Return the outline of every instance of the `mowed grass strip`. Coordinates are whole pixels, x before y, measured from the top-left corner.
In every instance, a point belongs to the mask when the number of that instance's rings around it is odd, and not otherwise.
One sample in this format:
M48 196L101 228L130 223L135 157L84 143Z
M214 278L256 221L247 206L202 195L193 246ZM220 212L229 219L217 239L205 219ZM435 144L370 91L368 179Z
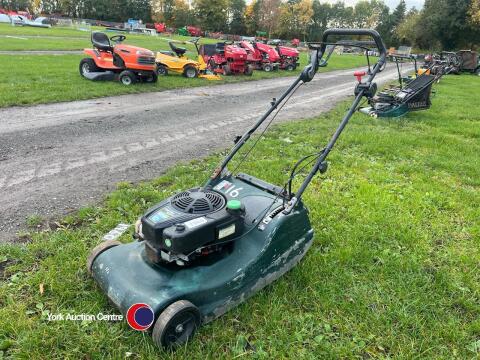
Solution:
M93 358L231 359L235 357L268 359L301 358L315 359L330 358L467 359L480 356L480 207L480 174L478 170L480 147L480 105L474 95L480 91L480 79L471 75L445 77L437 86L432 108L400 119L382 120L355 114L331 155L328 173L315 178L305 195L315 233L314 244L302 262L279 280L221 318L202 328L192 342L174 354L164 353L154 347L148 335L131 330L125 322L100 322L46 321L48 314L118 313L86 272L85 259L104 234L121 222L132 223L150 206L176 192L197 185L207 177L220 158L221 154L177 166L156 180L135 185L124 183L106 197L103 206L85 208L61 221L59 229L29 234L32 242L22 245L3 245L0 249L1 278L0 287L0 348L5 357L36 359ZM348 103L343 103L327 115L274 127L241 170L276 184L283 184L291 167L300 156L321 149L347 109ZM130 241L128 233L121 240Z
M219 81L210 81L198 78L194 79L188 79L179 74L172 73L165 77L159 77L157 84L135 84L131 86L125 86L117 82L92 82L80 76L78 68L80 61L85 55L0 55L0 107L79 100L124 94L160 91L170 89L214 85L232 82L257 80L261 79L297 75L307 62L307 55L302 52L301 65L295 72L289 72L282 70L268 73L261 71L255 71L251 77L241 75L224 77ZM356 67L366 65L365 57L350 55L334 56L328 69L329 71Z

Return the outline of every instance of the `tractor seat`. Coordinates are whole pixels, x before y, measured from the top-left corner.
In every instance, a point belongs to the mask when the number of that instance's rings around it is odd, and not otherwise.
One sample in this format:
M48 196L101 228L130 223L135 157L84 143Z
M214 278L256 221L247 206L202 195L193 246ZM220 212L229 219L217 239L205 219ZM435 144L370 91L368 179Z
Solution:
M179 56L181 56L185 54L187 50L186 48L181 47L177 47L173 42L169 42L169 45L170 47L173 51L175 53Z
M216 53L220 54L224 54L225 48L225 43L217 43L216 46Z
M94 47L100 50L106 51L113 52L113 48L108 37L105 33L99 32L92 32L91 39L91 41Z

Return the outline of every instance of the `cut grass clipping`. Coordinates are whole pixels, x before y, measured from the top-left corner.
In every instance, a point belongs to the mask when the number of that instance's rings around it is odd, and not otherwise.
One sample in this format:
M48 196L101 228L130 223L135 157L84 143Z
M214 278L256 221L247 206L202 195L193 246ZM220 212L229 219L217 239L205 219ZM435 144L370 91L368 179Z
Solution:
M248 358L388 358L457 359L476 358L480 355L480 207L478 156L480 149L480 105L476 96L480 90L480 81L476 76L446 76L438 86L431 110L410 114L402 119L382 120L356 114L329 158L329 171L313 181L305 196L315 233L314 244L302 262L279 280L224 316L200 329L193 341L173 354L163 353L154 346L149 335L131 330L125 322L83 321L48 321L48 314L118 314L87 273L85 260L90 250L101 241L101 237L119 223L133 223L148 207L178 191L201 184L216 165L220 155L178 166L154 181L133 185L123 183L107 197L102 207L85 208L63 220L57 230L31 234L32 242L23 246L3 245L0 249L0 345L5 357L36 359L93 358L229 359L243 355ZM336 127L348 105L343 103L325 116L274 127L241 170L276 184L283 184L299 155L317 151ZM131 241L130 234L124 234L121 241Z

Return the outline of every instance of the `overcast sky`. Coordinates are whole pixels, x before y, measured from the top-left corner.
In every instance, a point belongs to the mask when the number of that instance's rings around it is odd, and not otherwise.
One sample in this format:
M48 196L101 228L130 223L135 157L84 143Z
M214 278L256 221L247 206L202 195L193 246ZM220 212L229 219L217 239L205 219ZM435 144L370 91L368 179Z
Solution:
M406 0L407 6L407 8L410 8L414 6L418 9L419 9L423 6L424 0ZM385 4L387 4L388 7L392 9L396 7L400 1L401 0L384 0ZM345 4L350 5L354 5L359 0L344 0ZM337 2L339 0L328 0L328 2L333 3Z

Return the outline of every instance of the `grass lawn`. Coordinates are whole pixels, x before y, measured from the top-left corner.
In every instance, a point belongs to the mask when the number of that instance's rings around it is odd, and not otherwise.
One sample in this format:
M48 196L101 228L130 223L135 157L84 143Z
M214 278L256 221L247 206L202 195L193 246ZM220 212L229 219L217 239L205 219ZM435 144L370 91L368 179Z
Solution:
M7 24L0 24L0 50L4 51L31 50L81 50L87 47L91 47L90 32L82 31L71 28L54 27L49 29L26 27L13 27ZM191 37L173 35L170 37L159 34L159 36L150 36L135 34L125 34L127 37L125 43L147 48L153 51L164 50L169 50L168 39L183 41L188 41L192 39ZM195 47L191 44L184 44L192 54L196 52ZM201 43L213 43L217 41L214 39L202 38ZM92 30L105 31L104 27L92 27ZM110 37L118 33L116 32L106 32ZM121 32L117 34L124 34Z
M132 93L159 91L169 89L220 84L228 82L246 81L283 76L291 76L299 73L307 61L306 54L302 53L301 66L294 72L279 71L268 73L261 71L255 71L252 77L242 76L223 77L222 81L210 81L203 79L187 79L178 74L172 74L166 77L161 77L156 84L137 84L127 87L117 82L92 82L81 77L78 70L78 65L83 55L0 55L0 97L0 107L77 100ZM366 64L365 58L353 55L334 56L328 68L329 71L334 70L358 67Z
M31 242L23 245L2 245L0 252L0 347L4 357L36 359L93 358L231 359L235 357L280 359L287 358L332 358L467 359L480 357L480 174L478 170L480 147L480 104L476 99L480 86L477 76L446 76L438 86L430 111L412 113L403 119L382 120L356 114L331 155L329 172L316 177L305 195L315 233L314 244L302 262L285 276L218 320L202 328L192 342L172 355L161 352L154 347L149 336L129 329L126 323L47 321L47 313L118 313L86 272L85 260L91 248L100 242L101 237L120 222L131 223L149 206L178 191L198 184L206 178L217 163L220 155L176 166L163 176L153 181L134 185L123 183L107 197L101 207L85 208L61 221L57 229L30 233ZM344 103L324 116L274 127L259 144L255 154L241 170L276 184L283 184L291 167L301 155L311 153L323 145L348 106ZM121 240L130 242L128 233Z

